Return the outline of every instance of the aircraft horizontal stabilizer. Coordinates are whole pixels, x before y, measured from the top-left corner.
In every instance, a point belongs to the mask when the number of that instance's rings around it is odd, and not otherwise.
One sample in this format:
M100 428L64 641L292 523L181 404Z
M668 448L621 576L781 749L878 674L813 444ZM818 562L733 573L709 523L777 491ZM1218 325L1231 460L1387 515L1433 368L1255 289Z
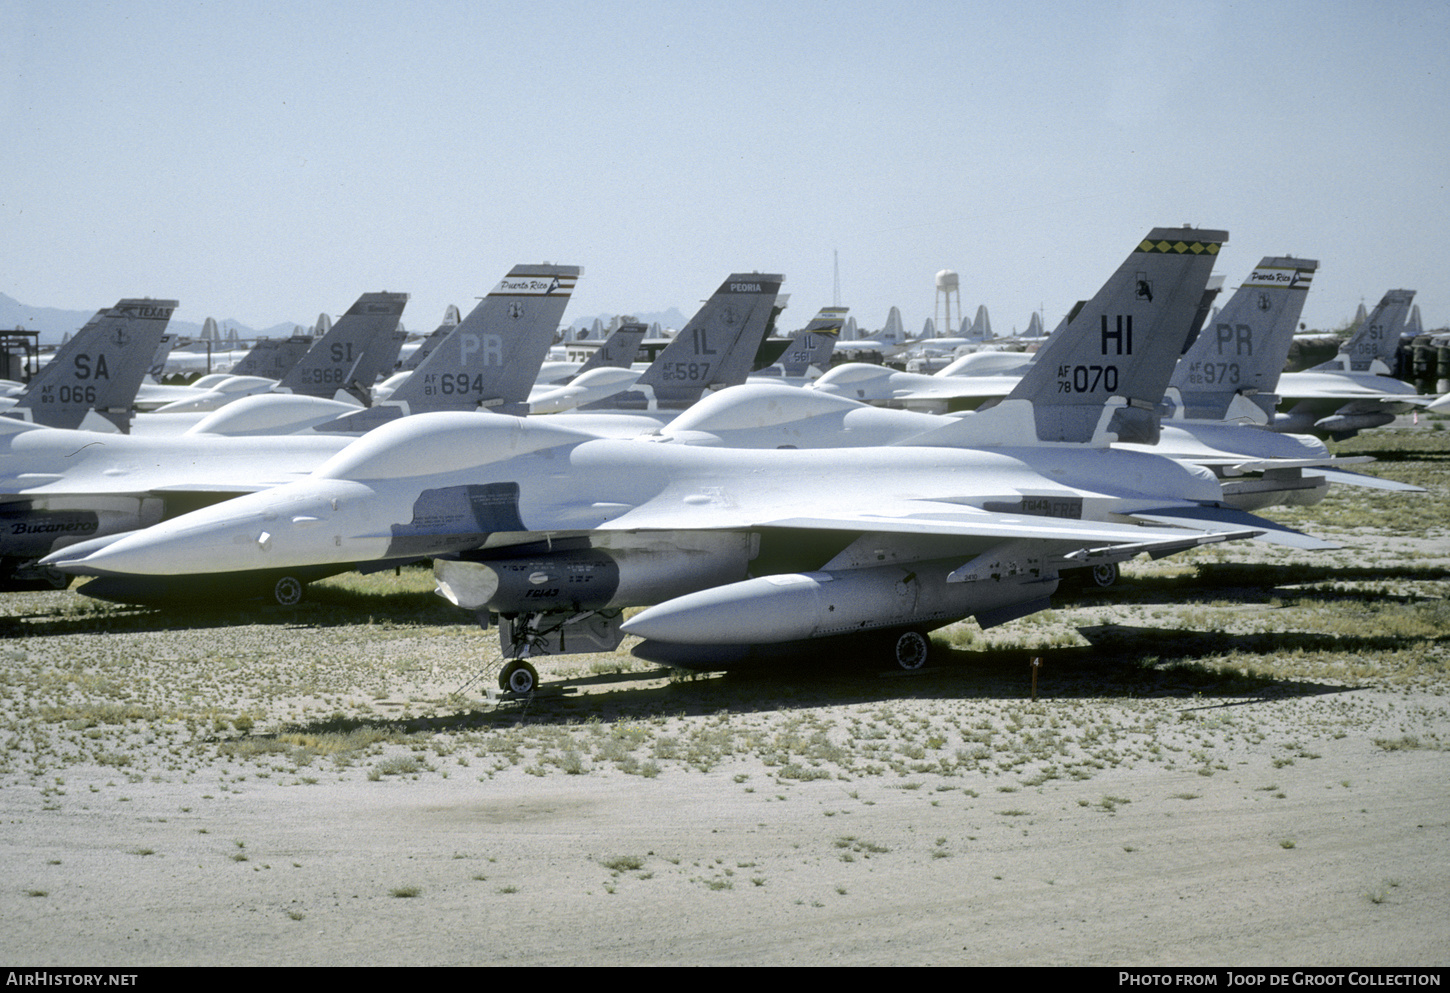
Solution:
M1315 467L1311 475L1323 476L1331 483L1396 492L1425 492L1424 488L1402 482L1334 468Z

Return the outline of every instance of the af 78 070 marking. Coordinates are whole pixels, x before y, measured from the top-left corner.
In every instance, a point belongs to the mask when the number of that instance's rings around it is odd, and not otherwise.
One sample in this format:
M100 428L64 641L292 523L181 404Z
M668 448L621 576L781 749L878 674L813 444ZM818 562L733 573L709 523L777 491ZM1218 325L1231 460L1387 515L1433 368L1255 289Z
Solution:
M1058 373L1058 393L1091 393L1101 389L1113 391L1118 388L1118 369L1116 365L1076 365L1060 367Z

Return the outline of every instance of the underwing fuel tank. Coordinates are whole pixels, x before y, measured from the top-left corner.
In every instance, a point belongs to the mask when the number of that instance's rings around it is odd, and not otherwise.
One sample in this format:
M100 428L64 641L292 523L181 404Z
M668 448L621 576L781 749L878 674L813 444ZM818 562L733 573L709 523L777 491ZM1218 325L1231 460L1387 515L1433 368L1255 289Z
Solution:
M729 584L682 596L640 612L622 626L624 633L662 642L692 645L771 644L900 627L930 629L974 614L985 627L1045 608L1059 581L1055 570L1034 570L964 582L949 581L961 560L941 560L873 568L775 575Z
M745 576L752 543L750 535L744 533L663 533L628 535L630 543L621 547L594 547L506 557L435 559L437 591L458 607L507 615L548 612L607 609L655 603L705 588L734 582Z
M1395 415L1391 413L1379 412L1368 412L1364 413L1336 414L1321 419L1315 423L1314 427L1335 437L1346 437L1358 432L1393 423Z

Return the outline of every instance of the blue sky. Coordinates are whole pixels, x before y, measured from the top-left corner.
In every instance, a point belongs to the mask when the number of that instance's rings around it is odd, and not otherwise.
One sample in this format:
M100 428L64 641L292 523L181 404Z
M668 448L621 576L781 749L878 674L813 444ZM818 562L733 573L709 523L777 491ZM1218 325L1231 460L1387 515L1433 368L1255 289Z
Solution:
M95 310L132 294L179 298L183 319L234 318L255 327L341 312L364 290L411 292L404 323L428 331L452 302L466 311L517 261L581 264L585 271L567 316L694 307L732 270L784 272L794 328L833 298L832 252L839 252L841 300L864 327L879 327L895 304L913 331L933 312L935 272L956 269L967 314L985 302L999 333L1022 327L1040 307L1050 328L1076 299L1090 296L1150 227L1188 223L1231 232L1217 269L1233 287L1263 255L1289 253L1322 261L1303 320L1332 327L1394 286L1416 289L1427 326L1450 322L1450 4L1443 2L839 2L483 3L43 2L0 0L0 121L7 146L0 174L0 291L31 305Z

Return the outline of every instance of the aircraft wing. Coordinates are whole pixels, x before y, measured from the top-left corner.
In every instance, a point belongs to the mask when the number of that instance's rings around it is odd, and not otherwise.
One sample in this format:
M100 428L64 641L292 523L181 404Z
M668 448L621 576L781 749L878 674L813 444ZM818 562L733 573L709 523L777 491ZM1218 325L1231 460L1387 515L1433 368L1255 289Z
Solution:
M894 390L894 398L902 401L946 399L983 402L987 400L1007 397L1020 381L1020 377L1011 375L982 376L923 377L937 382L919 382Z
M1248 459L1230 457L1221 459L1193 459L1194 464L1207 465L1216 465L1222 467L1226 477L1266 472L1279 469L1288 469L1325 468L1349 465L1364 464L1375 460L1370 456L1346 456L1342 457L1292 459L1288 458Z
M272 479L260 479L244 482L234 480L227 482L202 482L182 484L153 486L147 492L163 495L181 495L191 493L197 494L240 495L262 491L307 477L309 472L275 473Z
M1397 492L1426 492L1423 488L1406 483L1360 473L1351 472L1334 468L1316 466L1310 475L1322 476L1332 483Z
M1205 530L1252 529L1261 532L1258 537L1270 543L1310 550L1334 549L1341 546L1302 533L1272 521L1229 507L1194 506L1190 507L1167 507L1133 512L1132 517L1145 521Z
M951 503L908 500L886 507L874 503L872 513L812 509L802 513L756 511L725 504L716 506L696 504L677 506L647 504L632 510L600 526L599 531L629 531L693 529L704 530L771 528L971 538L1057 540L1093 543L1132 543L1185 540L1185 528L1200 532L1199 540L1212 541L1250 537L1272 526L1249 515L1226 522L1210 520L1176 522L1165 518L1157 527L994 512Z
M1389 376L1359 373L1325 373L1324 372L1283 373L1275 391L1285 404L1305 400L1331 400L1376 402L1381 401L1408 403L1412 405L1428 405L1436 400L1436 396L1422 396L1415 393L1412 386Z
M152 493L249 493L303 478L353 439L325 437L271 438L209 438L203 444L183 436L149 438L44 428L7 437L0 446L0 493L21 496L103 496Z
M1432 395L1402 394L1376 394L1365 392L1344 392L1339 394L1327 393L1305 398L1312 400L1335 401L1344 400L1337 412L1343 414L1373 413L1380 411L1387 411L1393 413L1408 413L1417 408L1429 408L1440 398Z

